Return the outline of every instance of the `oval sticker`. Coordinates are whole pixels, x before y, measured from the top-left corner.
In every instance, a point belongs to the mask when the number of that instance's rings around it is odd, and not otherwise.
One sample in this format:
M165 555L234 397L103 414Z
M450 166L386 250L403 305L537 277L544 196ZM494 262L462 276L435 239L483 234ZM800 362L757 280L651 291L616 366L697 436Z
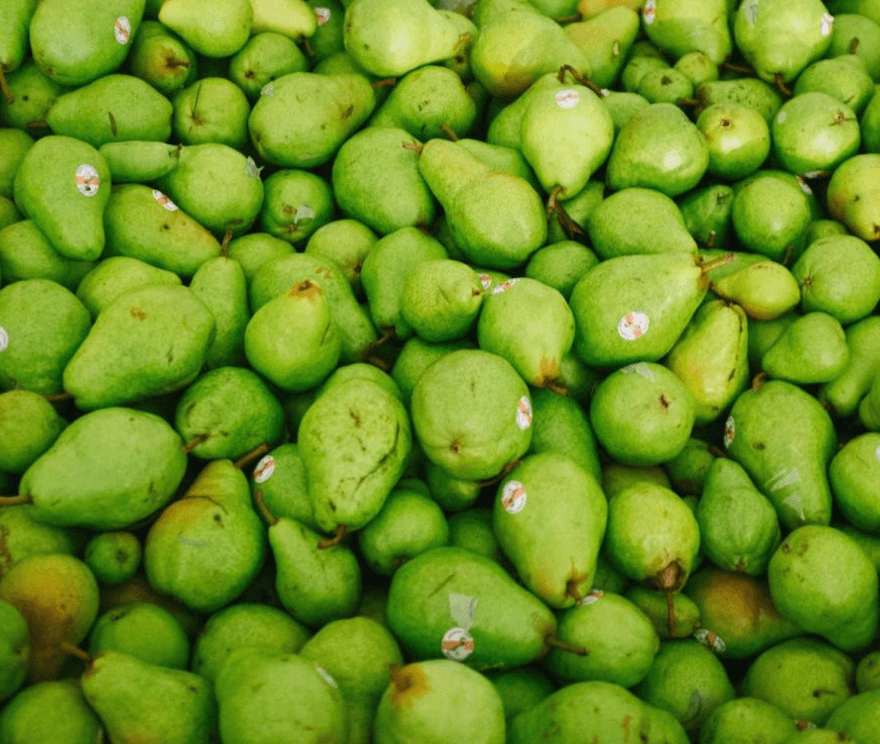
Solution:
M833 30L834 17L830 14L826 13L821 16L820 21L820 29L822 36L827 36L831 34Z
M115 39L119 44L124 45L130 41L131 35L131 22L127 17L123 16L116 19L114 30Z
M168 196L153 188L152 194L159 204L167 210L170 211L176 211L179 209L175 203Z
M529 427L532 421L532 405L530 399L526 396L522 396L518 403L517 409L516 420L518 427L523 430Z
M593 589L586 595L580 599L577 603L578 606L586 606L594 604L600 600L604 595L604 591L597 589Z
M326 24L330 19L332 14L330 9L322 7L318 7L313 9L315 15L317 19L317 24L320 26Z
M474 642L472 637L465 629L458 627L453 627L444 634L441 644L442 653L448 658L455 661L462 661L474 652Z
M735 437L735 421L733 416L729 416L724 426L723 441L725 448L729 448Z
M643 19L646 24L650 25L654 22L656 13L656 0L647 0L643 9Z
M556 93L555 98L556 104L561 108L566 109L570 109L576 106L579 102L579 93L572 89L567 89Z
M504 292L508 290L512 287L517 283L517 278L511 278L499 284L492 288L491 294L499 294Z
M723 653L726 649L726 645L722 639L718 637L716 633L705 628L699 628L694 632L693 637L709 649L717 653Z
M4 352L7 349L9 341L9 336L7 332L4 328L0 327L0 353ZM880 448L878 448L878 457L880 457Z
M639 311L635 311L629 313L622 317L618 323L617 329L620 336L626 340L635 340L641 337L648 330L649 324L649 317L643 312Z
M265 455L257 464L253 473L253 480L257 483L262 483L273 475L275 467L275 459L270 455Z
M327 684L333 688L338 688L338 684L334 678L321 666L315 663L315 669L317 672Z
M527 495L522 483L518 481L512 480L506 483L502 490L502 497L501 502L505 511L510 514L517 514L522 511L527 501Z
M92 197L98 193L100 185L100 178L98 172L92 165L86 164L82 164L76 169L75 178L77 188L81 194L88 197Z

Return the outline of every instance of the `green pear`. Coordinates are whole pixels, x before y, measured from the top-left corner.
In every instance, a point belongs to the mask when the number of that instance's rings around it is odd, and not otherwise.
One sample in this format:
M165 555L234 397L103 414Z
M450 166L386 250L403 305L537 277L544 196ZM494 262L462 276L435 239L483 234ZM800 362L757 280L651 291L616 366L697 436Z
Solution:
M221 0L217 3L213 0L167 0L162 5L157 18L160 22L175 32L197 52L207 57L229 57L241 49L249 38L254 15L251 0Z
M696 604L686 595L682 593L671 595L664 592L638 585L634 585L627 588L623 596L633 604L647 617L660 640L668 640L674 638L684 638L693 635L701 625L700 612ZM652 650L652 658L657 649L656 645Z
M549 243L532 254L525 267L525 276L538 281L559 291L567 301L576 284L585 273L599 262L595 252L581 243L568 239L557 242Z
M14 189L16 205L27 218L32 219L57 251L65 257L77 260L96 260L101 254L106 243L102 217L110 195L110 173L106 162L97 150L87 143L66 136L50 135L42 138L29 149L16 172Z
M658 636L651 622L639 608L628 599L613 593L595 591L583 597L577 606L567 609L559 618L558 638L568 643L585 648L590 652L582 657L559 648L551 648L543 664L553 676L566 682L597 680L614 683L629 689L639 683L648 673L660 644Z
M13 198L13 184L15 172L20 165L21 161L26 153L34 143L34 138L24 130L8 127L0 128L0 142L3 146L3 154L0 158L0 195L8 199Z
M834 19L831 44L826 56L831 58L854 53L865 65L865 69L874 81L880 77L880 16L873 18L857 12L855 8L846 9L835 7L833 11Z
M14 605L0 598L0 617L3 621L4 635L0 649L0 656L3 660L3 672L0 676L0 699L6 700L14 696L24 682L27 673L31 650L30 632L25 618ZM0 718L0 734L2 731L2 718Z
M424 371L413 388L410 410L418 442L428 458L456 478L471 480L495 477L508 462L520 457L528 448L531 437L532 408L527 386L510 363L498 355L482 350L463 349L446 354Z
M196 611L213 612L237 598L259 573L266 555L266 542L262 524L251 505L247 478L228 460L218 459L207 463L181 499L169 504L150 528L144 543L144 564L150 584L159 591L175 598Z
M318 24L316 15L308 5L302 0L250 0L253 12L253 18L251 26L251 33L274 32L285 35L292 39L299 40L310 37L314 34Z
M89 567L100 584L120 584L131 578L140 567L142 556L142 546L138 537L134 533L125 531L109 531L99 533L91 538L86 544L83 560Z
M771 556L781 542L781 532L776 511L770 501L756 489L745 470L734 461L726 458L716 458L709 470L696 512L701 538L701 547L705 555L717 566L726 570L740 571L756 576L764 573Z
M875 509L877 485L876 473L880 467L880 434L868 432L851 439L836 453L829 466L829 479L835 498L835 502L848 522L857 528L869 532L875 532L879 516Z
M758 368L764 354L775 342L786 328L801 316L797 311L791 311L772 320L762 321L750 319L748 325L748 347L749 362L754 368Z
M339 265L351 285L356 298L362 299L364 295L360 276L365 258L378 239L373 230L357 220L347 219L338 219L321 226L310 236L303 252L307 254L331 259Z
M733 44L727 18L729 2L725 0L713 0L709 3L698 0L690 0L685 3L668 0L658 0L643 10L644 30L649 39L666 53L677 59L690 51L700 51L706 54L712 62L719 64L731 54Z
M339 149L332 167L332 180L333 192L339 207L345 215L358 220L382 235L386 235L404 226L427 226L435 220L436 202L431 191L420 173L418 148L419 142L403 129L368 127L350 137Z
M555 688L548 675L536 666L526 666L516 669L492 673L486 673L487 678L491 681L502 700L505 716L508 722L517 714L536 705L551 694Z
M656 54L644 55L632 54L625 62L621 74L620 83L624 93L635 93L642 79L648 72L658 70L667 71L672 69L658 48L654 47Z
M283 610L264 604L237 602L212 614L201 629L193 645L191 671L214 682L227 658L233 651L242 646L264 646L283 653L295 653L300 650L310 635L307 629Z
M69 646L75 646L84 640L98 614L98 585L88 567L76 557L62 554L31 555L8 570L0 583L0 599L15 607L25 620L30 634L30 652L26 679L27 683L44 682L58 678L69 652Z
M767 122L758 109L739 103L715 103L702 109L696 121L696 126L705 135L709 149L709 162L707 172L722 179L732 181L747 177L760 168L767 158L771 148L771 133Z
M696 437L690 437L683 450L673 459L663 464L670 480L672 489L681 494L699 496L702 492L708 472L717 455L718 450L710 445L706 440Z
M37 3L29 28L29 39L34 61L44 74L61 85L71 87L83 86L120 68L129 51L131 38L137 31L145 9L145 0L119 0L96 7L87 0L50 0Z
M223 742L230 744L266 744L288 737L304 744L345 744L347 740L348 712L337 682L313 661L279 649L246 647L232 652L218 674L215 688L219 711L219 733Z
M96 655L90 662L81 678L82 691L89 704L99 716L108 734L112 739L120 742L143 736L146 731L153 741L171 744L208 744L216 724L217 707L210 683L198 675L183 670L169 669L142 661L124 652L105 651Z
M310 168L329 161L345 140L365 122L376 106L375 93L364 75L320 75L310 72L292 72L267 83L262 89L248 119L248 128L252 142L263 160L282 167L295 168Z
M88 410L135 401L147 397L181 389L193 381L200 371L215 333L215 321L209 309L187 287L157 284L129 290L116 298L103 309L91 330L64 369L64 388L74 396L78 408Z
M16 127L37 135L40 126L36 123L41 121L54 100L64 91L63 87L47 76L39 69L33 59L28 57L21 66L6 77L7 86L14 100L11 104L5 96L0 95L0 120L6 127Z
M856 670L856 686L859 693L867 692L871 690L878 689L877 682L877 669L878 653L875 651L867 654L857 663Z
M820 388L817 398L835 417L843 417L851 415L857 411L859 403L869 390L873 379L880 370L880 321L874 315L848 325L845 331L846 340L849 351L849 361L837 377Z
M531 396L534 416L532 437L528 453L557 452L565 455L579 465L597 480L601 482L601 471L596 439L587 415L580 404L571 397L560 395L548 389L539 389L531 392Z
M815 91L827 93L851 109L855 115L861 117L865 108L875 92L875 84L868 70L865 58L858 55L847 53L839 56L831 55L826 59L819 60L811 64L799 75L792 92L796 95ZM834 34L832 34L832 45L834 42ZM858 46L861 42L856 43L856 52Z
M447 512L458 512L472 506L479 497L481 492L481 482L465 478L458 478L429 460L426 464L426 478L432 498Z
M111 141L101 145L98 150L107 163L113 184L150 182L167 174L177 166L182 146L155 141L136 141L117 142Z
M877 588L877 573L867 555L853 539L832 527L812 524L798 527L789 534L771 558L768 568L768 580L773 600L782 615L796 623L806 631L823 636L844 652L854 652L865 648L875 637L878 625ZM817 605L823 609L817 612Z
M172 101L173 111L171 122L175 137L185 146L212 142L224 144L239 150L248 140L248 119L251 109L245 94L237 84L225 78L215 77L204 77L176 93Z
M106 651L114 651L129 654L144 662L171 669L185 669L189 666L190 646L189 640L179 621L167 610L158 605L147 602L133 602L100 614L89 634L88 653L93 656Z
M627 59L627 54L640 29L638 13L625 5L617 4L590 18L564 26L565 34L588 55L591 82L601 88L608 88L616 83Z
M492 119L487 128L486 142L493 145L519 150L522 139L522 120L530 100L542 90L556 87L560 83L557 72L546 72L539 77L519 96L505 105Z
M146 82L131 75L111 74L58 97L46 113L45 119L55 134L79 139L97 148L109 142L136 141L149 141L166 142L171 135L172 109L168 99Z
M58 744L97 744L105 734L100 721L83 696L78 682L74 678L33 684L15 696L0 713L0 737L9 744L24 744L36 740L54 741Z
M304 467L297 443L285 443L276 447L257 462L252 475L251 490L255 498L258 494L268 509L278 517L290 517L310 528L317 530L318 526L314 519L312 506L308 496L308 488Z
M125 256L113 256L102 260L84 276L77 287L77 297L89 311L93 319L97 317L101 310L120 295L130 290L150 285L160 285L179 286L182 282L177 274L154 266L138 259Z
M32 508L28 503L16 506L6 506L0 510L0 530L7 552L0 556L0 580L12 566L29 556L49 553L73 555L78 554L85 542L80 532L76 530L42 523L35 520L30 516Z
M432 659L392 669L390 683L383 692L377 706L372 731L374 744L412 744L425 741L455 741L464 737L475 744L505 744L505 716L501 698L490 681L482 674L448 659Z
M475 344L467 338L446 343L432 343L425 341L417 336L408 339L404 344L392 367L391 374L392 378L397 385L404 403L409 405L415 384L423 372L434 362L449 352L466 348L470 349L475 348Z
M702 84L697 88L696 95L700 103L697 110L698 115L706 108L714 104L741 104L759 111L769 126L773 117L781 106L783 101L781 93L773 86L756 77L742 77L740 78L709 81Z
M260 98L261 92L268 83L294 72L307 72L310 65L309 60L292 39L280 33L266 31L252 35L246 44L230 59L228 78L239 87L250 101L256 101ZM312 37L310 44L315 50L315 41Z
M831 714L826 722L827 728L838 733L838 737L843 736L857 736L859 741L863 741L869 744L876 744L878 700L880 700L880 695L875 691L870 691L858 695L854 695L841 703Z
M509 574L494 560L464 548L448 546L429 550L402 565L393 575L387 605L388 626L410 659L452 659L478 670L490 668L507 669L535 661L545 655L556 629L556 617L535 595L513 581Z
M801 300L801 292L796 276L782 265L774 261L758 261L742 268L734 273L712 281L710 287L714 294L731 303L737 303L749 317L758 320L770 320L780 317L794 308Z
M487 508L474 507L449 515L447 519L449 527L449 545L469 549L497 561L503 558L492 526L492 511Z
M731 212L734 199L733 188L723 184L714 184L701 189L697 189L679 201L679 207L687 229L702 249L726 249L731 228Z
M693 84L696 87L706 82L719 80L719 68L717 64L713 62L709 56L701 51L692 51L684 54L675 62L673 69L683 73Z
M849 352L842 326L836 318L824 312L815 311L804 314L790 325L764 354L761 360L762 369L773 378L801 384L830 382L842 372L849 359Z
M653 189L634 187L620 190L603 200L591 213L588 225L591 246L602 260L622 255L680 252L695 253L697 248L695 241L686 228L683 216L678 206L670 197Z
M650 69L641 77L635 93L641 96L651 104L658 103L669 103L676 104L680 101L693 99L694 89L692 81L683 73L673 68Z
M828 413L813 397L792 383L780 380L772 380L753 387L741 394L735 402L725 425L724 444L729 455L744 468L758 488L774 505L784 528L789 530L806 523L828 525L831 514L831 495L825 470L836 448L836 434Z
M371 740L372 723L378 703L395 676L402 673L403 658L398 643L387 629L374 620L361 616L329 622L304 644L298 655L320 665L337 683L348 712L348 744L368 744Z
M715 709L704 723L700 731L700 741L706 744L747 744L756 739L781 743L798 730L794 722L779 708L759 698L745 696L728 701Z
M257 270L265 263L273 259L288 256L294 252L290 243L264 232L252 232L229 241L227 249L227 256L240 264L249 286Z
M247 280L240 264L232 258L222 255L207 260L198 268L189 285L192 292L208 307L215 319L215 334L214 339L206 354L206 367L213 368L240 364L245 360L244 341L246 328L250 315L247 293Z
M0 419L3 423L3 430L0 434L0 470L9 473L24 473L36 459L52 446L68 423L56 412L52 404L43 396L27 390L11 390L0 394Z
M19 68L27 54L29 44L28 31L31 20L37 5L37 0L12 0L6 9L8 13L7 21L0 35L0 91L5 99L11 103L15 100L7 84L5 73L14 71Z
M155 20L144 20L134 35L128 59L128 66L132 74L144 80L165 95L171 97L186 85L194 81L198 70L197 58L191 47L169 28Z
M796 638L784 641L763 652L752 661L742 682L743 692L748 696L763 700L777 707L793 719L811 723L816 726L823 726L831 712L854 693L851 686L856 664L846 653L824 641L814 638Z

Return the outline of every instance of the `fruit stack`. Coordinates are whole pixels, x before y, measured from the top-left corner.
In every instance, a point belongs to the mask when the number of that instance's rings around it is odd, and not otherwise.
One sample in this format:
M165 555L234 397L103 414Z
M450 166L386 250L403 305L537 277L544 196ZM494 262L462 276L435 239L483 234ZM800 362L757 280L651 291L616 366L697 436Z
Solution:
M880 315L880 0L149 0L0 0L0 744L876 744L880 744Z

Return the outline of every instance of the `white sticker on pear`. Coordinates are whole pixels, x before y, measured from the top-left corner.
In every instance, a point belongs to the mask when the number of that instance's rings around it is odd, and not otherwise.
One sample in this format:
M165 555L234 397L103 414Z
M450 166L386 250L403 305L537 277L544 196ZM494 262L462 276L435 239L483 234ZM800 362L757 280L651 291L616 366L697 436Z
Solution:
M512 287L517 283L517 278L511 278L499 284L492 288L491 294L499 294L504 292L508 290Z
M8 332L4 328L0 327L0 353L4 352L8 348L9 338ZM878 448L878 457L880 457L880 448Z
M516 421L519 428L524 430L530 426L532 421L532 405L530 399L526 396L522 396L517 405Z
M629 313L622 317L618 323L617 329L620 336L626 340L636 340L645 334L649 326L649 317L643 312L639 311L635 311Z
M159 190L153 189L152 192L153 196L162 207L169 211L177 211L179 208L170 198Z
M639 362L624 367L620 369L620 372L626 374L637 374L653 383L655 379L654 375L650 368L643 362Z
M322 7L318 7L313 9L319 26L326 24L330 19L332 14L330 9Z
M489 274L485 273L481 273L477 275L477 277L483 290L484 291L488 290L492 283L492 278Z
M787 111L782 110L777 113L776 120L776 124L783 124L787 120L788 116Z
M604 592L599 589L592 589L589 593L576 602L578 606L586 606L594 604L600 600L604 596Z
M556 93L555 98L556 103L560 108L567 109L574 108L579 102L579 93L572 89L567 89Z
M274 85L270 82L263 86L260 91L260 96L274 97Z
M116 19L114 30L115 39L119 44L124 45L130 41L131 35L131 22L127 17L123 16Z
M338 684L334 678L321 666L315 663L315 670L322 678L327 684L333 688L338 688Z
M265 455L257 464L253 473L253 480L257 483L262 483L269 479L274 472L275 466L275 459L270 455Z
M656 0L647 0L643 9L643 19L646 25L650 25L654 22L656 13Z
M86 164L82 164L76 169L75 178L77 188L81 194L88 197L92 197L98 193L100 185L100 178L97 171L92 165Z
M808 179L815 179L824 177L827 175L827 171L823 170L814 170L816 171L811 171L803 173L803 178Z
M729 448L733 442L735 437L735 421L733 416L729 416L724 426L723 443L725 448Z
M808 196L814 194L811 188L803 177L797 175L796 179L802 191Z
M754 26L757 22L758 10L758 4L757 0L755 0L747 4L742 8L747 21L750 25Z
M822 36L827 36L831 34L833 29L834 17L830 14L826 13L821 16L820 23L820 28Z
M315 211L309 206L305 204L301 204L297 209L294 215L293 220L294 225L298 224L299 221L309 219L313 219L315 216Z
M694 632L693 637L708 648L717 653L723 653L726 649L726 643L712 631L705 628L699 628Z
M880 461L880 445L877 446L875 453L876 457L879 463ZM3 343L2 336L0 336L0 351L2 351L5 346L3 346ZM4 333L2 329L1 327L0 329L0 333Z
M502 490L502 497L501 502L505 511L510 514L517 514L522 511L526 504L527 500L527 494L522 483L518 481L512 480L506 483Z
M465 629L458 627L453 627L444 634L441 644L441 650L445 657L455 661L462 661L472 654L474 650L474 642L472 637Z

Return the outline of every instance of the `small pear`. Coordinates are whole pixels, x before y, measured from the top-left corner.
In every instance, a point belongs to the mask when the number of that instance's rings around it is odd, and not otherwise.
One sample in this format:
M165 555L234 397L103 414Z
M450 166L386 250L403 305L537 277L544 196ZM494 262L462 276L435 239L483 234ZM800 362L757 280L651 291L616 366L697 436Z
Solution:
M74 679L39 682L19 692L4 708L0 716L0 735L7 744L27 744L34 740L55 742L59 744L96 744L104 734L102 724L83 696L78 680Z
M781 264L774 261L759 261L744 267L739 271L712 281L709 288L722 299L737 303L749 317L758 320L772 320L781 316L793 309L801 300L801 291L795 276Z
M260 98L261 92L267 84L290 73L308 71L310 64L309 60L292 39L280 33L268 31L254 34L248 41L230 60L228 77L243 91L249 101L254 102ZM315 50L315 40L311 39L310 43Z
M318 25L318 21L316 15L304 0L249 0L254 14L251 26L251 34L266 32L270 32L282 34L294 40L299 40L313 36Z
M189 666L190 648L189 640L179 621L167 610L158 605L147 602L134 602L112 609L99 616L89 634L88 653L92 655L109 650L127 653L145 662L172 669L185 669Z
M131 141L127 142L107 142L97 149L107 163L114 184L149 182L162 177L175 168L178 162L181 147L164 142L146 141Z
M703 725L699 734L705 744L743 744L751 738L766 737L771 741L784 742L797 731L796 723L779 708L761 699L745 696L729 701L716 708Z
M120 584L130 579L140 567L142 556L142 545L136 534L126 531L109 531L99 533L91 538L86 544L83 559L101 584Z
M254 16L251 0L222 0L218 2L211 0L166 0L159 11L158 20L166 26L177 33L197 52L207 57L228 57L236 53L246 42L250 34Z
M842 325L832 316L823 312L816 311L805 314L785 329L773 345L766 351L761 360L762 369L771 377L801 384L830 382L841 373L849 359L849 353Z
M846 341L849 349L849 360L844 368L836 378L821 387L817 396L820 402L827 407L833 416L842 417L848 416L856 412L860 402L870 389L872 381L880 367L880 320L875 316L870 316L848 326L845 330Z
M129 290L155 284L179 286L182 282L179 276L173 272L158 268L139 259L126 256L111 256L102 260L84 276L77 287L77 296L95 319L103 308L119 296Z

